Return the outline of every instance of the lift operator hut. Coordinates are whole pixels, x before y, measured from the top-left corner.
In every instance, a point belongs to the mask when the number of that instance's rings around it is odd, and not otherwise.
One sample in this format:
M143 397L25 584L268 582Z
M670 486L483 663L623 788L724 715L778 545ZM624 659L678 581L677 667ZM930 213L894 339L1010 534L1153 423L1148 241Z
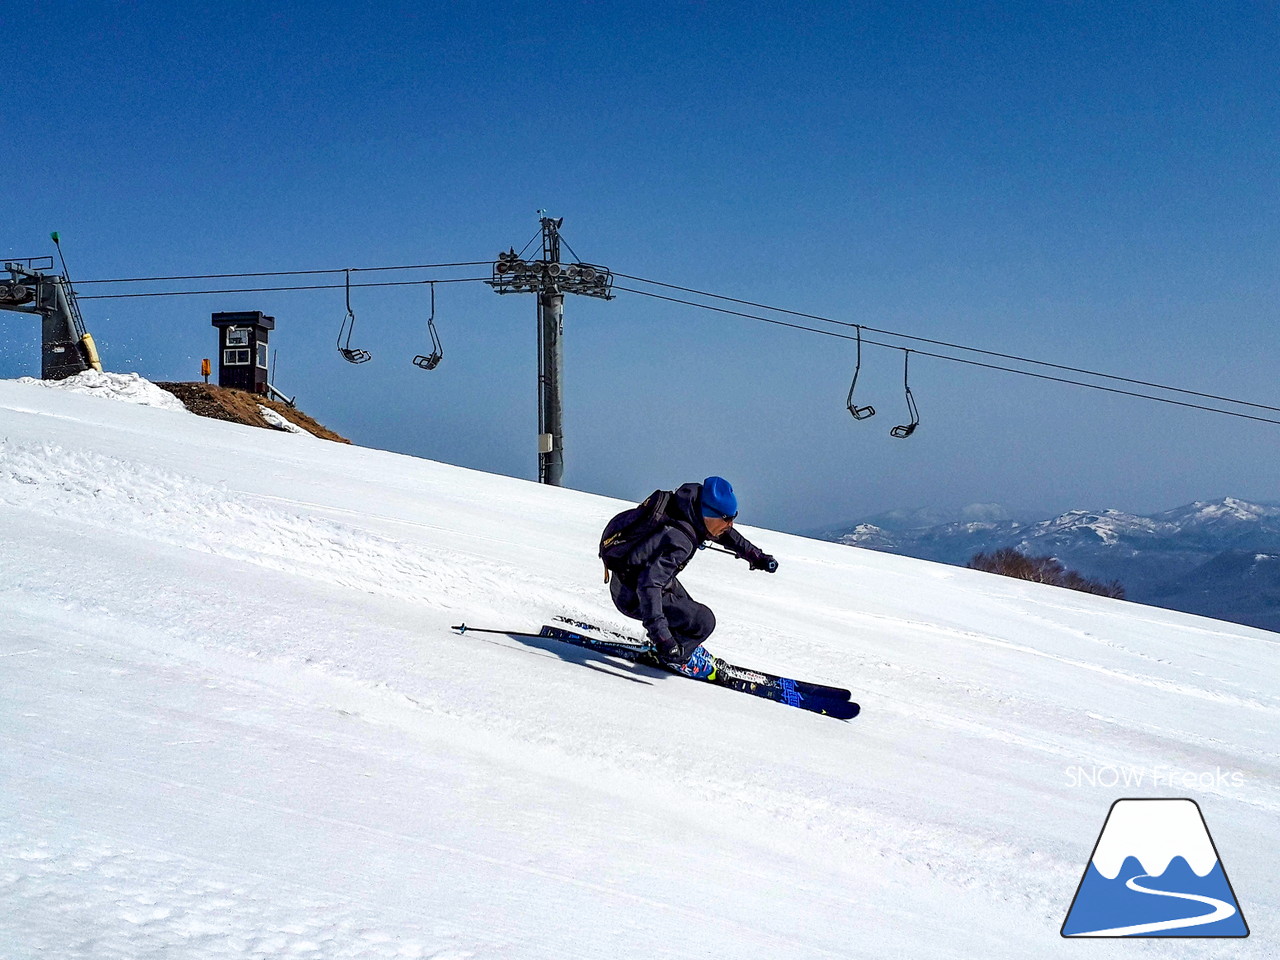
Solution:
M225 312L212 314L212 325L219 330L220 345L218 375L218 385L263 394L268 393L268 345L269 333L275 327L275 318L258 311L244 312Z

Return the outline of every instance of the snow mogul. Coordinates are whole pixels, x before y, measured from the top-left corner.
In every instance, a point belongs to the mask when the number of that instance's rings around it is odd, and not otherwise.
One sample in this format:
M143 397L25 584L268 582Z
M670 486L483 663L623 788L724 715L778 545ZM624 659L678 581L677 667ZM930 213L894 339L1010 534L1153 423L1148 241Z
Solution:
M687 483L673 491L657 490L636 507L621 512L608 522L601 537L600 552L614 605L624 616L641 621L660 661L691 676L700 677L713 671L712 657L701 645L716 628L714 611L691 597L677 577L698 551L710 541L749 563L751 569L776 573L778 562L733 529L739 506L731 484L723 478L714 475L700 483Z

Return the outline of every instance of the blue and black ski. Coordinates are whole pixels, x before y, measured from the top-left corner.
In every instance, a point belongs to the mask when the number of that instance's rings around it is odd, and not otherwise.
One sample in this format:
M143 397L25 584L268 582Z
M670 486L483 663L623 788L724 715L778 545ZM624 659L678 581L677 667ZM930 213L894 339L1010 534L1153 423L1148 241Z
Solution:
M717 657L712 657L719 673L724 676L756 683L775 684L787 681L804 694L830 699L851 700L851 690L807 681L796 680L732 664ZM646 641L633 638L618 632L558 615L554 619L558 626L598 637L625 645L629 648L639 648L652 653L652 645Z
M461 633L478 632L556 640L640 664L667 670L675 674L821 714L847 720L857 716L861 707L848 699L849 691L748 670L718 658L713 658L714 669L707 676L692 676L678 668L659 663L650 644L609 631L603 636L592 636L583 628L596 629L564 618L556 618L564 625L544 625L539 632L477 628L464 624L452 627Z
M711 657L712 671L706 676L695 676L679 668L659 662L650 643L564 617L556 617L557 625L543 625L539 636L563 641L709 683L840 719L853 719L861 709L858 704L850 702L848 690L755 671L736 665L717 657Z

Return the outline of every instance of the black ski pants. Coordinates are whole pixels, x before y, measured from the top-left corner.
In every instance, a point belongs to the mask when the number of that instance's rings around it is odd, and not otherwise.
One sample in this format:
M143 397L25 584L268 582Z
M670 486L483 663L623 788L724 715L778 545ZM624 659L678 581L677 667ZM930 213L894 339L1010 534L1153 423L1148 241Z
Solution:
M715 615L709 607L693 599L677 579L672 579L662 594L663 613L667 620L672 636L680 645L685 656L691 655L696 648L711 635L716 626ZM616 608L627 617L643 621L638 597L634 589L623 581L623 577L614 575L610 582L610 593Z

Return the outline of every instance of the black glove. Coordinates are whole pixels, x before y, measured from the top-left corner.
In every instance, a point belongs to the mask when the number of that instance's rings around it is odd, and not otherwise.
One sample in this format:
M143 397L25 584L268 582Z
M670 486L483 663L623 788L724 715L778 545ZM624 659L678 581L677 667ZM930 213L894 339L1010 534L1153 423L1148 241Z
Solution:
M778 561L772 556L764 553L760 553L749 559L750 569L755 570L762 570L771 573L775 573L778 568Z
M646 633L658 656L663 659L671 659L678 656L680 648L666 626L650 626L646 625Z

